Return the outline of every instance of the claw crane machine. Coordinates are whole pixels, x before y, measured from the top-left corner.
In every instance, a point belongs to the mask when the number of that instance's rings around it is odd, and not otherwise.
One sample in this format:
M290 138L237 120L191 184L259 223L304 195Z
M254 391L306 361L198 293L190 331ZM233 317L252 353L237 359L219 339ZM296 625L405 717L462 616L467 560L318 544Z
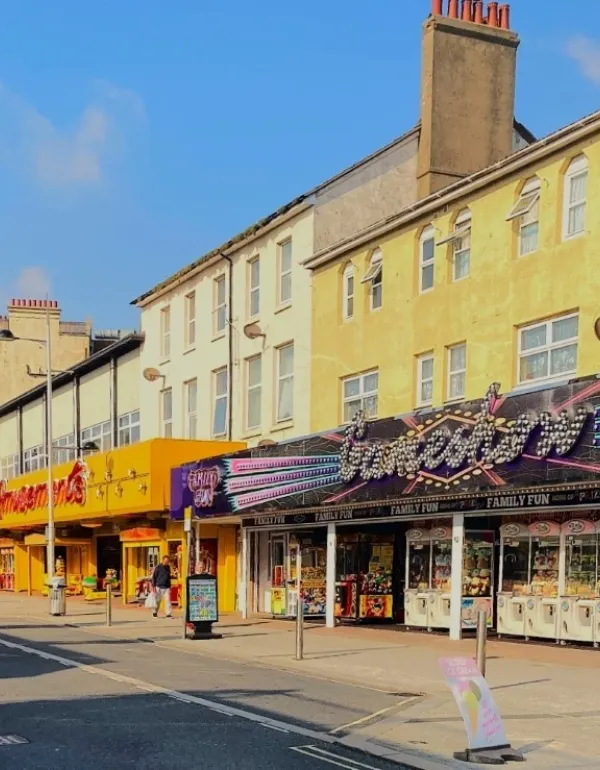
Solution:
M490 530L467 531L465 536L462 577L462 598L461 607L462 625L463 629L475 629L477 625L477 619L479 611L486 610L489 627L493 624L494 570L494 532Z
M560 563L560 525L552 521L541 521L530 524L528 528L530 533L530 592L526 606L526 638L530 637L558 639L559 628L558 623Z
M451 574L452 558L452 532L449 527L441 526L432 529L430 534L431 538L431 594L429 600L429 617L428 628L450 629Z
M595 641L594 634L594 613L596 602L598 575L598 536L596 523L588 520L577 519L564 522L561 528L563 542L565 565L564 586L560 600L560 642L570 641L591 643Z
M406 564L406 586L404 594L405 615L404 622L406 626L429 628L429 603L432 596L431 591L431 534L429 530L421 528L409 529L406 535L406 547L407 551Z
M530 592L530 584L531 536L527 526L523 523L511 522L500 526L500 551L499 592L497 606L497 630L498 636L507 635L522 637L526 637L525 617L527 600L527 596Z

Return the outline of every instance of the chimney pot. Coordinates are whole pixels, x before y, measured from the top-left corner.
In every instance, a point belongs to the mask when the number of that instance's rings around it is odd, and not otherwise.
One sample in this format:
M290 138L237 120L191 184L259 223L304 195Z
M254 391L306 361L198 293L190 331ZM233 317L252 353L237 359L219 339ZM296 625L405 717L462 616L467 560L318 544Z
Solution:
M432 14L435 15L442 15L443 11L443 0L432 0Z
M499 7L499 25L501 29L510 30L510 7L508 4L504 4Z
M463 0L462 7L462 21L472 21L472 4L473 0Z
M449 0L448 18L458 19L458 0Z
M499 22L498 19L498 4L497 0L491 0L488 4L488 25L491 27L498 27Z
M483 24L483 4L482 0L477 0L474 4L474 10L473 21L478 24Z

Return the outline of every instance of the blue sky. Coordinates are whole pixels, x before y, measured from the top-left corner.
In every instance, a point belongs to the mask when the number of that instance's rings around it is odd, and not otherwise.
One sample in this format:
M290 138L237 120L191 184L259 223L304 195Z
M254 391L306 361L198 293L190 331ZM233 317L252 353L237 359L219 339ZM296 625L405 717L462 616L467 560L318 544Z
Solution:
M0 312L10 296L44 296L46 291L61 304L66 321L92 317L96 328L135 326L139 318L128 302L160 280L283 203L354 162L410 128L418 119L420 28L430 9L430 0L333 0L300 4L269 0L250 3L239 0L142 0L90 3L79 0L34 0L28 3L3 3L0 36ZM562 0L512 0L512 27L521 34L516 114L538 137L599 108L600 88L600 22L600 5Z

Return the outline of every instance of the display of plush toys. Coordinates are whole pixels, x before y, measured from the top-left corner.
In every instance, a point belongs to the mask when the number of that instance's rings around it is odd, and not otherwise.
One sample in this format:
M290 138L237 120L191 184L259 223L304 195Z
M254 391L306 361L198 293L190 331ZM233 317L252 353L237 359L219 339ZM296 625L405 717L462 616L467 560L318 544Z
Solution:
M485 597L490 596L491 586L491 576L490 563L491 555L486 550L468 547L465 553L464 562L463 587L463 595L470 597Z

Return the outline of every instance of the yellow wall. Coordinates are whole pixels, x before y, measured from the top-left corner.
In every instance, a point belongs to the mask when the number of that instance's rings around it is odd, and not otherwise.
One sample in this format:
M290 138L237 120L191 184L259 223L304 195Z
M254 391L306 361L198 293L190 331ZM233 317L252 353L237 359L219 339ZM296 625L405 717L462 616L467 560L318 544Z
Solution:
M324 430L342 423L341 378L374 368L379 368L378 418L414 411L416 404L416 355L434 351L434 406L442 405L447 395L447 346L467 342L467 399L482 397L491 381L499 381L505 393L516 385L518 326L578 309L579 315L578 376L600 371L600 344L594 335L594 322L600 313L597 284L598 264L597 236L600 229L600 138L575 145L568 154L562 154L446 208L438 218L418 221L313 271L312 376L312 431ZM434 224L437 242L449 232L457 212L468 205L472 215L471 276L454 284L451 279L451 246L435 248L435 289L423 295L418 294L418 238L424 226ZM586 234L564 243L561 238L564 171L570 160L584 150L589 162ZM506 215L518 197L521 184L536 173L541 180L539 251L524 257L518 256L517 224L506 222ZM375 247L383 251L383 308L371 312L367 286L359 283ZM354 319L342 321L342 273L349 260L356 266Z
M170 471L181 464L245 448L245 444L213 441L192 441L169 439L155 439L101 454L95 454L85 460L89 471L86 501L84 505L69 503L55 506L55 519L57 523L75 522L125 515L167 511L170 503ZM45 505L25 512L0 512L0 528L4 529L43 526L47 523L47 510ZM22 476L8 482L6 487L8 491L15 490L27 485L46 484L48 472L44 470ZM66 478L73 466L73 462L54 468L54 479Z

